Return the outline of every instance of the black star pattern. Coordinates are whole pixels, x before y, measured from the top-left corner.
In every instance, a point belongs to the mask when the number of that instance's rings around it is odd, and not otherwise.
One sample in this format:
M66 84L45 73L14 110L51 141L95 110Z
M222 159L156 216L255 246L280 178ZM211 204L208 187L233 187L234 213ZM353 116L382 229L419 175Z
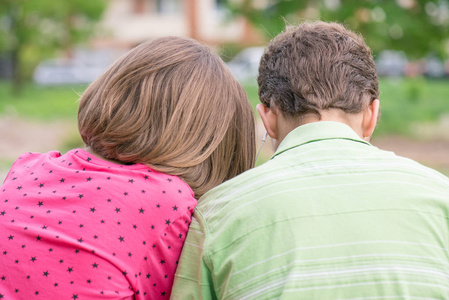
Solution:
M94 287L100 286L106 282L117 287L116 293L127 287L137 295L144 295L151 298L169 297L168 286L163 282L171 282L176 261L187 231L192 211L196 201L186 190L185 184L175 176L168 176L142 167L126 169L127 166L114 167L111 163L99 168L102 161L95 158L95 164L87 164L87 155L81 149L70 153L78 151L82 158L73 160L68 156L63 159L46 160L44 167L24 160L27 165L19 165L21 171L14 175L4 186L2 199L5 204L0 211L0 226L5 223L16 224L23 230L5 231L0 257L9 258L11 268L17 268L32 262L35 267L29 269L27 288L44 300L49 298L49 291L57 288L69 292L72 299L89 298L80 296L79 285L92 287L91 297L105 292ZM139 290L134 286L117 286L118 278L111 273L107 273L110 268L100 262L101 266L94 260L100 252L109 253L112 264L126 259L130 268L120 270L124 276L147 281L145 290ZM157 263L150 268L158 268L155 276L150 275L150 269L143 269L139 273L138 268L142 257L150 267L150 260ZM91 264L91 272L81 272L83 267L77 268L78 262ZM174 219L182 228L174 232L166 227L172 225ZM67 242L74 239L79 248L69 248ZM12 288L11 293L15 289L18 296L23 294L23 288L17 286ZM29 242L22 237L31 233L36 242ZM55 278L61 278L61 272L70 279L56 282ZM9 276L0 274L0 282L10 280ZM149 248L155 249L145 256L142 252ZM38 286L33 286L35 279L41 279ZM50 261L54 261L50 268L45 265ZM178 193L184 193L186 197L181 198ZM13 196L12 191L20 195ZM170 197L177 193L179 197ZM162 239L169 244L161 243Z

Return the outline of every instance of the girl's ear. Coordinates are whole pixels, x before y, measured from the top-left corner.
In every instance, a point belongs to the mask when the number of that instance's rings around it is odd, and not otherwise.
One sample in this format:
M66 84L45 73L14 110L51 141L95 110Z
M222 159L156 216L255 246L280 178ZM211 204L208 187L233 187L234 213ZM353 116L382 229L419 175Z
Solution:
M261 118L265 128L269 136L273 139L278 139L279 132L278 131L278 116L276 113L276 111L269 107L263 104L257 104L256 108Z

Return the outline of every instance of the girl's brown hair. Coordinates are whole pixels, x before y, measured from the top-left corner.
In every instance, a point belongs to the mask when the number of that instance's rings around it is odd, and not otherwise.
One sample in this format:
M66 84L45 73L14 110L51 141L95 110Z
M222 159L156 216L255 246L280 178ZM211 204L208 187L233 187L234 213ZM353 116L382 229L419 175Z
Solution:
M161 172L178 176L191 186L197 198L215 186L253 167L255 152L255 130L253 114L244 89L233 77L221 59L205 46L191 39L176 37L165 37L141 44L120 58L101 76L88 87L81 97L78 115L79 131L84 141L92 150L105 158L125 163L143 163Z

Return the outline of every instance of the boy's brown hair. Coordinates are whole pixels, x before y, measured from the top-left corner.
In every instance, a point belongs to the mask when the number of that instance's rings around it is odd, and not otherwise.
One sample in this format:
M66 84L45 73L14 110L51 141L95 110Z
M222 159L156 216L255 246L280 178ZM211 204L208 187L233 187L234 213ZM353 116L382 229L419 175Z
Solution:
M340 109L347 113L357 113L363 110L370 102L379 97L378 82L377 74L371 51L364 41L362 37L354 33L337 23L307 22L295 27L289 27L270 42L261 60L258 79L260 101L269 108L272 104L286 116L295 117L301 117L311 113L320 116L320 110L333 109Z
M254 163L255 149L255 132L253 114L244 89L233 77L221 59L205 46L191 39L176 37L165 37L141 44L123 56L117 61L85 91L80 100L78 119L79 131L84 141L92 150L105 158L125 163L142 163L167 174L177 175L190 185L197 198L213 187L252 167Z

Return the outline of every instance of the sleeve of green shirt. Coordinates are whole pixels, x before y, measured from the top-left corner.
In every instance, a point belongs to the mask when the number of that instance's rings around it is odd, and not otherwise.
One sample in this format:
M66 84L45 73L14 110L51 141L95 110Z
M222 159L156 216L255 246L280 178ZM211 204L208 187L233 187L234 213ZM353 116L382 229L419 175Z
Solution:
M207 241L207 229L203 217L199 211L195 210L189 230L178 265L170 299L180 300L181 299L217 299L215 292L210 269L211 265L206 249Z

